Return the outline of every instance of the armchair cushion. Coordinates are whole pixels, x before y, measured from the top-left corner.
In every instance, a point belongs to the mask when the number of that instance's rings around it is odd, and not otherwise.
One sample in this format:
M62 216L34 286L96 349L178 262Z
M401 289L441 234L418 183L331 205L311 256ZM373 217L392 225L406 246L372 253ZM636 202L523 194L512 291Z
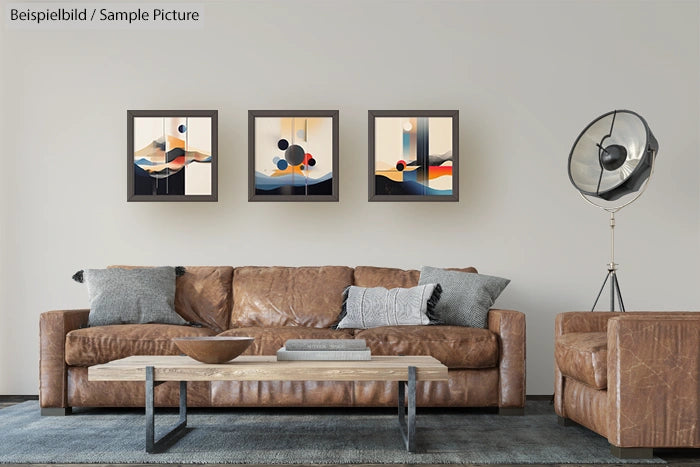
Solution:
M574 332L557 336L555 343L555 358L560 371L565 375L597 389L605 389L607 385L607 334L603 332Z

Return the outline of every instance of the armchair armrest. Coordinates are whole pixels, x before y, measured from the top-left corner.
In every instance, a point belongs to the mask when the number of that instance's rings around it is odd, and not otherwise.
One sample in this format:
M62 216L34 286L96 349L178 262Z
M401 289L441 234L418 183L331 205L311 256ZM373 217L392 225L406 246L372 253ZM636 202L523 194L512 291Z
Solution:
M526 368L525 364L526 354L526 327L525 316L522 312L511 310L504 310L490 309L488 316L488 328L499 336L499 408L524 408L525 400Z
M573 311L558 314L555 319L555 336L575 332L605 332L607 328L607 324L609 319L620 315L620 312L605 312Z
M620 447L700 447L700 395L700 313L684 313L666 312L629 315L619 315L609 320L607 337L608 355L609 442Z
M67 371L65 360L65 348L66 334L87 324L89 313L88 309L72 310L50 311L41 314L39 326L40 332L40 357L39 368L40 372L39 379L40 407L45 408L58 408L67 406L66 393L67 395L66 380Z

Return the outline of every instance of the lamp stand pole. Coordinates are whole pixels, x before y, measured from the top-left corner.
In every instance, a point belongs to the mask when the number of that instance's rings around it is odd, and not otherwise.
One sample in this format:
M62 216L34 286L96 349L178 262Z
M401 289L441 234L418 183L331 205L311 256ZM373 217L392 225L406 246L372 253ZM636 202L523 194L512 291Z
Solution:
M614 261L614 239L615 217L615 211L610 211L611 252L611 260L608 264L608 272L605 278L598 294L591 310L594 311L599 299L606 284L610 279L610 310L611 312L615 311L615 299L617 296L618 303L621 312L625 312L625 309L618 281L617 276L617 265Z

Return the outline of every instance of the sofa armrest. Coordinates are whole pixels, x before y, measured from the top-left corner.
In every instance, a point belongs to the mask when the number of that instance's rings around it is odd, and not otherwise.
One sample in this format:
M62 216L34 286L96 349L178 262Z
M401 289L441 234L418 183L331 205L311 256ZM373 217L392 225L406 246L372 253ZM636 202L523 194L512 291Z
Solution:
M607 337L608 355L609 442L620 447L700 447L700 431L698 427L700 420L700 313L681 313L667 312L636 315L619 315L609 320Z
M87 324L88 320L89 310L85 309L75 310L47 311L41 314L39 326L40 332L40 345L39 380L40 406L44 408L53 407L51 408L67 407L67 401L65 349L66 334Z
M488 328L499 336L499 407L504 408L513 407L524 408L525 400L526 368L525 364L526 356L526 327L525 316L522 312L511 310L503 310L491 309L488 314Z

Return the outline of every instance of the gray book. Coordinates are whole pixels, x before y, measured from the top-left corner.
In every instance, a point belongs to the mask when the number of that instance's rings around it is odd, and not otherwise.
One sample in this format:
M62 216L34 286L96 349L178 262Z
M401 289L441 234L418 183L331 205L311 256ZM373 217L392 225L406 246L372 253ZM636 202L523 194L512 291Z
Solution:
M284 348L289 351L315 350L322 351L362 350L367 349L366 341L363 339L290 339L286 341Z
M336 351L328 350L319 351L311 350L289 350L282 348L277 351L277 361L310 361L314 360L331 361L343 361L366 360L371 360L371 353L369 349L359 350L340 350Z

